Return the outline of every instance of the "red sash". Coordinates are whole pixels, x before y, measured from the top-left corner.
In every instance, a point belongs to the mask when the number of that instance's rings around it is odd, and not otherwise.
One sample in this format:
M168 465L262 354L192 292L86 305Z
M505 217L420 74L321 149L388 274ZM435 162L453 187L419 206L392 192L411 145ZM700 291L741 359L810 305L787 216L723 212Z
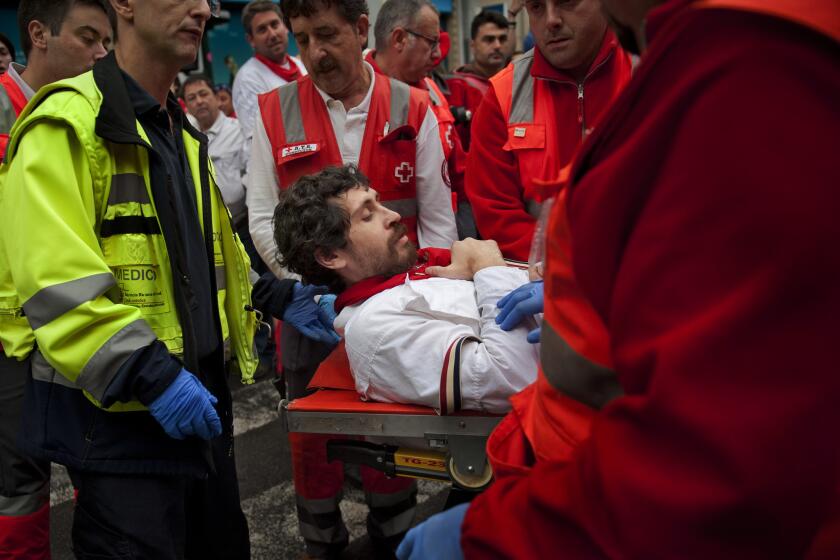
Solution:
M451 261L450 250L438 248L425 248L417 251L419 261L410 269L404 273L397 274L389 278L380 275L371 277L354 284L339 294L334 304L335 310L338 314L344 308L364 301L372 296L391 288L404 284L407 275L410 280L419 280L429 278L425 271L428 266L448 266Z
M288 68L286 68L281 64L279 64L259 54L255 54L255 58L266 66L277 75L288 82L296 81L302 75L297 65L288 54L285 55L284 64L288 64Z

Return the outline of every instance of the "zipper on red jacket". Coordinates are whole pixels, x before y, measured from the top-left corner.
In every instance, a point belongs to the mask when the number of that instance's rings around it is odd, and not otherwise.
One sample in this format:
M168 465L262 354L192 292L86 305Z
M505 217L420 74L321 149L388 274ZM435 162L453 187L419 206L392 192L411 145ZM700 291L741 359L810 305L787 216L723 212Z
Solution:
M581 129L581 139L585 138L586 132L585 120L584 107L584 82L580 82L577 86L578 90L578 94L577 98L578 102L578 119Z
M578 116L581 127L581 139L584 139L586 135L586 127L584 105L584 85L589 78L610 60L613 55L614 51L612 50L607 54L602 61L597 64L584 78L581 82L577 84L578 90Z

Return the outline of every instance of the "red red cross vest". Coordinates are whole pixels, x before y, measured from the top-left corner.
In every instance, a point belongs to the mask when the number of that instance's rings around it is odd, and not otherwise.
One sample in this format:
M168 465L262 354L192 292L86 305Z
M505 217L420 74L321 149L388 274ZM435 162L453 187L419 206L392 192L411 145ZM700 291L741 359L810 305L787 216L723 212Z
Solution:
M429 107L429 94L376 73L358 164L380 196L380 200L384 205L400 214L412 240L417 242L416 151L416 138ZM307 76L258 97L261 115L271 145L280 188L286 188L303 175L315 173L328 166L342 166L342 158L326 105L310 77Z
M15 116L19 116L27 102L25 94L7 72L0 76L0 96L6 96L14 110ZM0 131L0 159L5 153L9 138L10 129L6 130L4 126Z

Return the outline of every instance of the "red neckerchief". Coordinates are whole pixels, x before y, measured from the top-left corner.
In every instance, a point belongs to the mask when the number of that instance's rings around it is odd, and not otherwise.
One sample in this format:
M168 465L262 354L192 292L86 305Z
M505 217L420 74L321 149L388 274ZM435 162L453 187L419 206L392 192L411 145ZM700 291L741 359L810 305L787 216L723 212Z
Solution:
M404 284L407 275L410 280L419 280L429 278L425 273L427 266L448 266L451 261L450 250L437 248L425 248L417 251L418 255L418 261L416 265L406 272L395 275L389 278L380 275L371 277L354 284L339 294L334 304L335 312L340 313L343 308L360 303L374 295L391 288Z
M288 54L285 56L284 63L288 65L288 68L284 68L282 64L279 64L259 54L255 54L255 58L265 65L277 75L288 82L294 81L301 77L302 75L297 65Z

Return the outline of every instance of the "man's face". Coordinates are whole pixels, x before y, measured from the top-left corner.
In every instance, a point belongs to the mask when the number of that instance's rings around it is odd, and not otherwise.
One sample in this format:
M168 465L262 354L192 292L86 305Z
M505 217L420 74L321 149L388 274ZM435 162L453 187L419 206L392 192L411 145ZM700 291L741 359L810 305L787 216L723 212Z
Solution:
M92 68L95 62L105 56L112 41L112 29L108 18L102 9L92 6L80 4L74 4L67 14L57 35L53 35L47 27L46 36L46 59L50 75L53 81L78 75Z
M180 67L193 62L197 57L206 22L210 17L210 7L206 1L182 0L133 0L133 29L148 51L148 56L160 60L164 60Z
M501 69L505 61L504 47L508 40L508 30L497 26L495 23L486 23L479 26L475 39L471 40L470 46L476 63L483 68L496 68Z
M377 275L391 276L406 271L416 263L416 246L407 238L405 226L400 223L400 215L379 203L379 195L371 188L357 187L350 190L336 200L344 206L350 216L350 226L347 236L348 243L345 248L335 251L345 264L345 270L338 271L346 280L353 282Z
M419 83L434 69L436 60L441 56L439 45L440 35L440 24L438 14L428 6L424 6L418 13L413 23L405 28L406 34L402 48L398 53L397 59L402 79L411 84Z
M198 120L202 130L207 130L214 124L218 117L220 112L220 104L216 95L209 86L204 82L194 82L187 85L184 90L184 100L187 106L188 111Z
M0 42L0 74L5 73L12 61L12 57L10 52L6 45Z
M234 110L232 103L232 99L231 94L226 90L222 89L217 92L216 96L219 102L219 107L228 117L232 114Z
M530 25L538 48L551 65L557 69L586 74L600 48L606 28L606 21L601 11L599 0L526 0L525 5L529 15Z
M299 16L290 19L292 31L300 50L300 57L311 78L318 87L334 98L339 98L359 80L361 72L365 71L362 61L362 38L367 35L368 27L367 15L361 15L358 22L354 24L349 23L340 15L336 6L332 4L329 8L319 10L309 17Z
M256 13L252 19L250 32L246 34L247 40L256 53L265 57L277 63L283 62L288 46L288 32L279 14L272 10Z

